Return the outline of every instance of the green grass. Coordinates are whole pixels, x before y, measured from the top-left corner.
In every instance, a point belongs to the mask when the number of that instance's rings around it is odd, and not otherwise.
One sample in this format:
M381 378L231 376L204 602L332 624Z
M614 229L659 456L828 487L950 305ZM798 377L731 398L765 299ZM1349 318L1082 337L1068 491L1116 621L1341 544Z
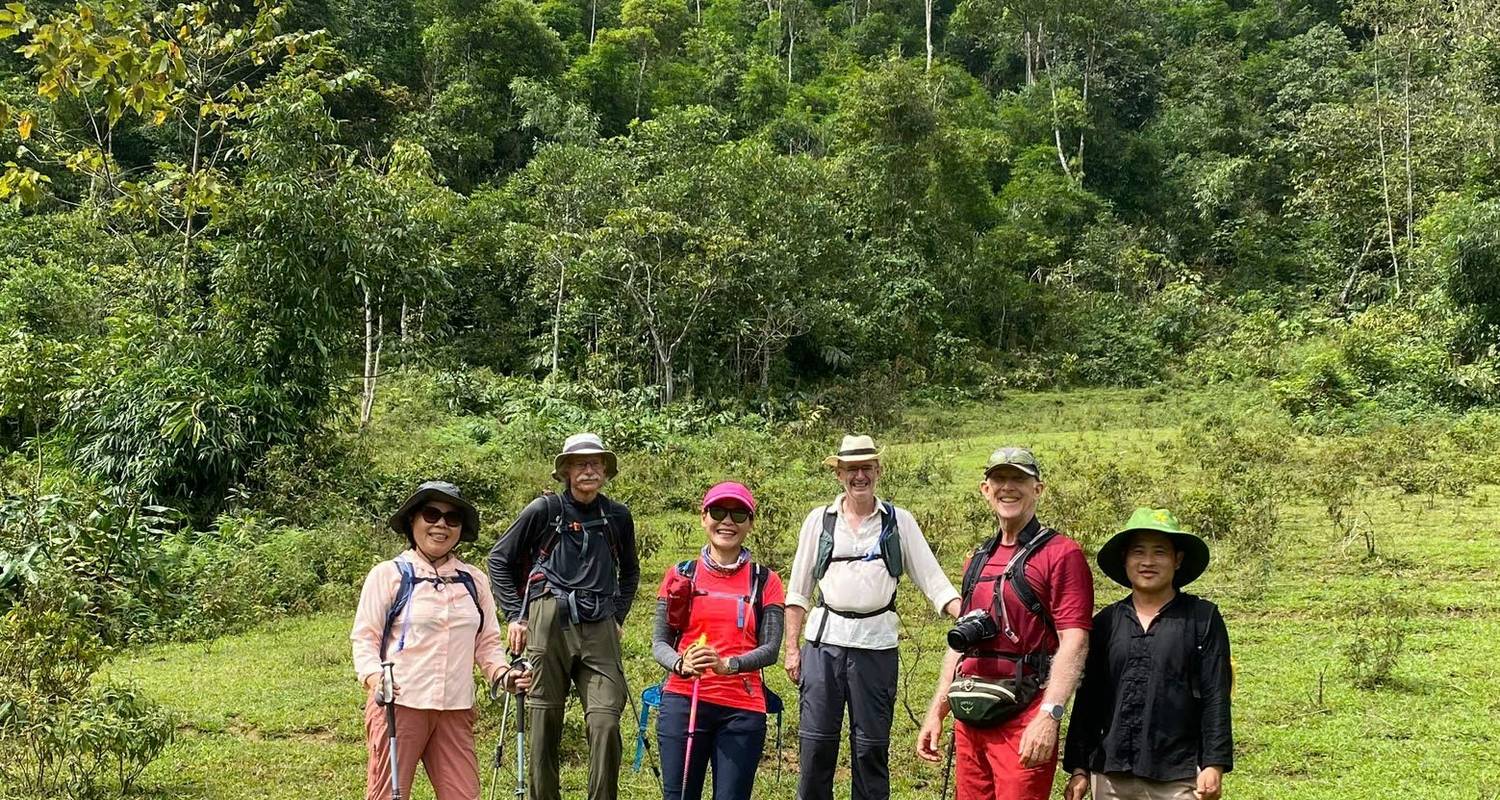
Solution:
M1226 796L1240 800L1324 800L1331 797L1414 800L1495 800L1500 742L1500 512L1489 500L1496 487L1482 487L1469 497L1427 499L1376 490L1360 508L1376 530L1376 557L1366 557L1364 544L1340 542L1319 505L1301 494L1294 475L1267 473L1264 480L1293 482L1276 531L1253 546L1215 543L1215 563L1194 590L1221 604L1230 628L1236 666L1235 717L1238 767L1226 780ZM360 693L349 668L347 613L278 621L210 644L171 645L135 653L112 664L111 675L132 681L182 716L178 741L147 773L145 784L161 796L197 798L291 798L358 795L364 764ZM1174 441L1182 422L1214 404L1158 390L1016 395L991 406L922 407L887 435L890 493L933 518L933 541L952 578L981 528L967 529L978 471L989 449L1006 442L1032 443L1045 460L1077 455L1159 466L1162 443ZM941 784L941 772L912 755L916 728L905 707L920 715L928 699L945 627L909 585L902 589L904 683L893 736L893 785L899 798L932 797ZM1407 613L1405 645L1388 682L1372 690L1354 687L1345 648L1365 629L1396 613ZM691 514L671 511L642 517L638 525L655 544L643 556L643 599L668 565L692 553L698 536ZM795 694L779 669L771 669L769 681L788 701L786 772L778 791L770 747L756 796L792 797L795 783ZM644 598L626 631L626 666L636 691L659 675L649 658ZM788 504L832 495L836 486L810 465L800 465L782 496ZM774 565L784 570L802 510L780 514L768 532ZM480 723L480 762L486 767L498 728L499 708L486 705ZM626 772L621 780L624 797L647 798L659 795L653 777ZM582 764L581 721L573 708L565 763ZM586 776L575 766L564 771L565 796L580 796ZM1100 604L1117 599L1124 591L1096 576ZM507 769L499 777L502 797L515 780ZM1361 606L1378 609L1374 618L1354 616ZM836 796L848 797L848 782L841 774ZM1084 541L1097 541L1106 531L1083 531ZM418 779L417 798L431 797L424 780ZM1051 474L1056 485L1067 485L1068 474Z

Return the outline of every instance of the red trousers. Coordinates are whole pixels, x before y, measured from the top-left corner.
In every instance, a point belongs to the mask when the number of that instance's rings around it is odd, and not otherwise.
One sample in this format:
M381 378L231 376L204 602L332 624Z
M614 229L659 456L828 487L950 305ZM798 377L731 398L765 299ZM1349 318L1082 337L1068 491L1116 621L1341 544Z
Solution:
M444 711L410 708L398 705L396 709L397 753L402 797L409 797L417 763L421 761L438 800L479 800L480 786L473 728L476 715L474 708ZM366 800L390 800L389 738L384 707L372 702L367 704L365 719L368 758Z
M1020 714L998 726L982 728L974 727L955 721L955 770L956 800L1048 800L1057 766L1057 752L1055 747L1049 759L1038 766L1027 768L1021 767L1019 752L1022 735L1028 723L1038 712L1040 698Z

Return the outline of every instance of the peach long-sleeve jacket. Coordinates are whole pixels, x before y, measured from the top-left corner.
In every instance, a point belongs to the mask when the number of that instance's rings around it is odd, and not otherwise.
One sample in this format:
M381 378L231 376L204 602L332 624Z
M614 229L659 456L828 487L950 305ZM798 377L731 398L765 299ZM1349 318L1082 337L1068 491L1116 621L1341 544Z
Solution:
M408 611L394 621L386 655L394 664L394 678L401 691L398 702L405 707L438 710L472 709L475 698L474 668L477 664L490 682L505 668L502 639L489 581L483 572L453 557L436 569L417 551L409 549L397 557L412 563L417 577L452 576L463 570L473 577L478 594L479 610L463 584L453 583L438 585L420 580L414 585ZM361 682L381 670L380 645L386 615L398 591L401 577L393 559L374 566L364 581L351 634L354 668ZM410 617L403 648L397 649L408 613Z

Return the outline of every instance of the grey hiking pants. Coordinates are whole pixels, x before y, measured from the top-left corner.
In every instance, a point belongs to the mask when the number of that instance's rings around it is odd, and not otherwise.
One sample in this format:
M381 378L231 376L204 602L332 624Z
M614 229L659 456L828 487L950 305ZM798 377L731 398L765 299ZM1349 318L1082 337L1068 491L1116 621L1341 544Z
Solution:
M897 689L899 662L897 649L875 650L807 643L802 646L799 708L800 772L797 800L832 800L845 706L849 709L852 783L851 800L888 800L890 795L889 774L889 740Z

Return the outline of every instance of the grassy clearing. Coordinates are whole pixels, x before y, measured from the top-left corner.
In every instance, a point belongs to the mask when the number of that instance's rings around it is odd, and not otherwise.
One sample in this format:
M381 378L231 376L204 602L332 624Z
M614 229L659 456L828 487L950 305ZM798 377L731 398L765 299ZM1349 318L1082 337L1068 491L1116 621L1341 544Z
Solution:
M1414 800L1495 800L1500 751L1500 516L1488 485L1463 498L1427 498L1373 491L1358 509L1375 532L1375 557L1367 556L1364 541L1341 541L1323 510L1292 485L1277 529L1255 549L1218 543L1210 572L1193 588L1221 605L1230 625L1238 677L1235 712L1239 765L1226 782L1229 796L1249 800L1307 800L1344 797ZM349 672L346 614L326 614L271 623L245 635L202 644L159 647L119 660L112 668L182 715L179 740L147 774L146 784L162 796L214 798L290 798L357 795L364 775L359 691ZM990 448L1006 441L1032 443L1047 461L1080 457L1129 461L1156 472L1185 420L1208 409L1204 402L1153 391L1019 395L992 406L929 406L887 434L889 494L927 519L940 557L954 578L970 544L984 534L973 493L978 466ZM903 647L904 681L893 738L893 787L901 799L935 794L942 774L911 755L916 727L905 708L919 715L926 705L945 627L909 586L900 596L907 637ZM806 458L798 460L776 492L783 511L756 534L768 561L785 571L800 514L836 489ZM671 563L693 552L699 537L690 513L667 511L642 516L645 591ZM1398 629L1406 634L1389 677L1374 688L1357 688L1350 674L1352 644L1380 647L1379 632ZM769 752L756 796L791 797L795 783L795 693L775 668L770 685L788 699L786 773L778 790ZM645 614L636 614L626 633L627 668L636 691L659 676L649 658ZM494 744L500 709L487 706L480 721L481 765ZM624 797L648 798L659 794L653 777L625 772ZM565 795L581 795L586 776L574 767L565 773ZM1124 591L1096 576L1100 604L1117 599ZM567 737L571 763L582 763L581 734ZM1071 475L1051 474L1055 487L1067 489ZM502 796L514 780L508 769L499 777ZM1106 531L1079 531L1084 541L1097 541ZM1299 480L1267 471L1266 481ZM431 796L420 779L417 798ZM493 510L492 522L514 510Z

